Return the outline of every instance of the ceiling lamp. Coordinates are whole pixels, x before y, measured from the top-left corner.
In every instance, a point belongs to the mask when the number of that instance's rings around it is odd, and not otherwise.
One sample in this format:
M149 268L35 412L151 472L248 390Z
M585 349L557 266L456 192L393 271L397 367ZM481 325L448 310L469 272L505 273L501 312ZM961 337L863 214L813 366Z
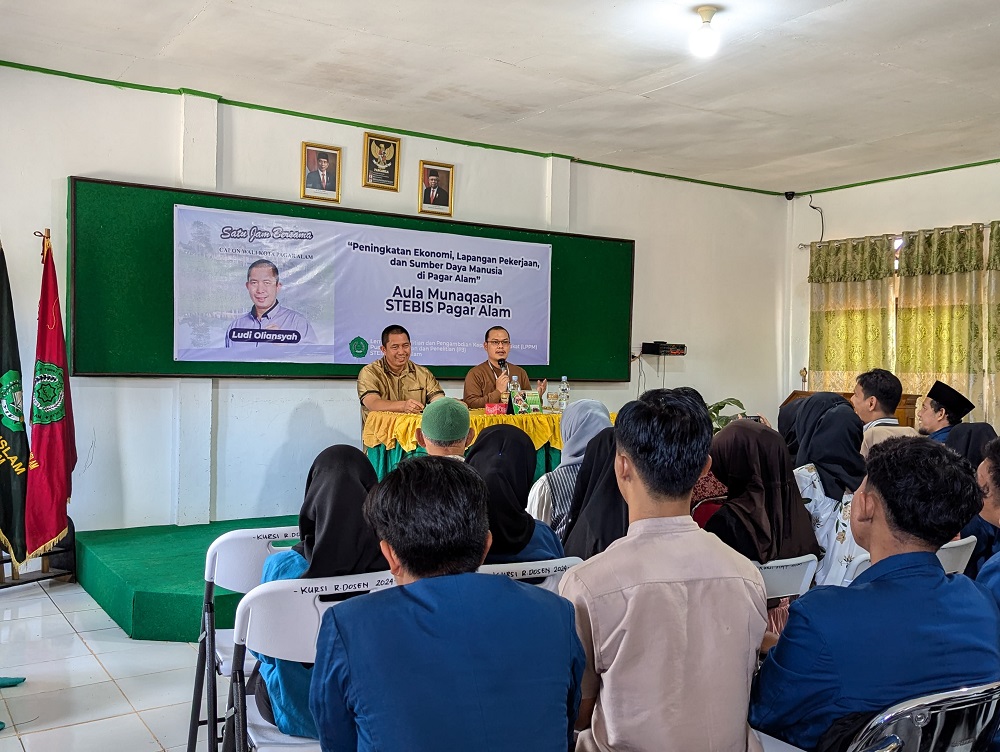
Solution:
M691 33L690 40L690 50L695 57L706 58L713 56L718 50L720 41L718 31L710 24L718 9L714 6L702 6L697 8L697 12L702 20L702 24Z

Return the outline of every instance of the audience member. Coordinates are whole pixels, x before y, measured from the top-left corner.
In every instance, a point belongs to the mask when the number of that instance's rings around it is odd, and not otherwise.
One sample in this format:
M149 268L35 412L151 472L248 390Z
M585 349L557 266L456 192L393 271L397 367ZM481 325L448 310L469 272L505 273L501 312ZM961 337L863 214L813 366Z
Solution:
M919 433L939 442L944 443L954 426L960 424L964 416L974 409L974 404L954 388L940 381L935 381L925 397L918 414Z
M966 458L975 469L984 459L986 443L998 437L996 431L989 423L981 422L973 422L969 423L961 423L952 427L944 443L949 448Z
M794 458L797 454L799 447L798 437L796 431L796 423L798 414L808 398L807 397L794 400L779 407L777 422L777 429L786 443L790 455Z
M584 654L574 630L573 608L564 600L545 590L500 576L475 573L490 546L486 484L473 469L439 456L405 460L369 494L364 513L374 529L398 586L356 598L327 610L322 620L309 701L324 752L403 750L410 752L470 750L566 752L578 711Z
M888 370L876 368L856 376L856 384L850 400L855 412L864 424L863 429L864 433L860 453L866 458L872 446L892 436L914 436L918 434L914 428L900 425L894 414L902 397L902 385L899 379Z
M525 432L513 425L495 425L484 429L468 452L466 460L484 479L488 488L487 506L493 542L486 561L491 564L554 559L564 557L562 544L550 527L535 519L525 511L536 464L536 451L531 440Z
M420 427L416 429L416 440L418 445L426 450L429 455L449 457L463 461L466 448L472 443L476 432L471 427L471 419L468 407L461 401L446 397L434 401L423 411Z
M587 656L578 728L583 728L576 748L583 752L617 750L742 750L759 747L747 724L749 687L766 622L763 579L754 565L695 524L690 515L690 496L697 479L709 468L712 427L706 405L695 389L654 389L620 410L614 431L618 447L613 469L628 507L628 535L589 560L567 571L559 590L575 604L577 627Z
M975 536L977 540L971 557L964 573L973 579L977 578L984 565L1000 550L1000 439L995 438L986 444L983 457L976 470L977 481L983 493L983 508L962 528L961 538Z
M306 480L305 499L299 514L300 542L288 550L277 552L268 557L263 568L262 582L291 579L328 577L388 570L388 564L380 549L378 540L363 517L362 506L368 492L378 481L369 459L359 450L348 445L336 445L323 450L314 461ZM317 731L309 710L309 690L311 670L300 663L259 655L259 679L250 687L262 716L286 734L317 739Z
M567 555L580 557L585 560L605 550L611 543L625 536L628 526L628 510L619 488L614 469L615 447L614 428L607 428L598 433L587 445L571 502L564 540Z
M851 498L864 476L864 461L859 452L863 437L863 424L847 400L840 395L827 392L818 392L807 398L797 417L796 428L800 447L795 460L795 476L801 494L812 517L817 539L825 554L816 573L816 584L842 585L849 564L861 551L854 540L849 522Z
M738 420L730 423L714 437L711 447L712 468L715 475L727 487L727 498L721 509L709 519L704 529L716 535L726 544L753 561L764 564L774 560L792 558L808 554L822 555L813 528L811 518L796 485L792 460L780 435L774 430L754 421Z
M934 552L957 534L964 520L981 509L981 493L968 463L939 445L918 437L893 437L873 447L869 455L867 474L851 505L851 524L859 544L870 552L873 565L846 587L815 587L792 604L786 628L766 658L753 684L750 712L751 725L801 748L813 751L823 738L823 748L834 749L836 740L849 739L878 712L908 698L1000 680L1000 608L984 589L962 575L946 575Z
M722 506L728 494L728 488L710 471L700 478L692 490L692 516L699 527L704 528L708 521Z
M606 406L599 401L584 399L571 402L561 416L560 427L563 447L559 465L552 471L545 474L533 485L529 494L528 511L535 518L551 526L561 539L566 529L571 502L587 444L600 431L611 426L610 414Z

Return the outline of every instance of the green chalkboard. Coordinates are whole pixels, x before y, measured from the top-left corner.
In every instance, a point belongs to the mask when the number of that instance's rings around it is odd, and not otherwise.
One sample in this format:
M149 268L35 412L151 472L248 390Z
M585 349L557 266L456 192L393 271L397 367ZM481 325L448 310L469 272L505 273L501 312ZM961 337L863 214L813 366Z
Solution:
M267 363L181 362L173 361L173 212L174 204L537 243L552 244L550 364L531 367L532 376L591 381L629 381L634 250L634 241L440 220L73 177L69 178L69 292L71 367L73 375L323 378L356 377L361 365ZM464 378L467 367L433 367L438 378Z

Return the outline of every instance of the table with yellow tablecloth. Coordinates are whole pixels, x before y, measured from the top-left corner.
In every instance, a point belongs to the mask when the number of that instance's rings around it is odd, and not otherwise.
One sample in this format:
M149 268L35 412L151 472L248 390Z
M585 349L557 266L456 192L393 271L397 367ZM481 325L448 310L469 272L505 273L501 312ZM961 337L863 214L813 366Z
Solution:
M373 412L369 414L363 429L362 442L380 480L405 457L425 455L426 451L416 445L416 430L420 425L421 415L390 412ZM470 410L471 424L478 438L480 432L491 425L506 424L516 425L529 435L537 451L535 479L555 468L560 463L562 444L560 429L561 413L534 413L518 415L486 415L482 409Z

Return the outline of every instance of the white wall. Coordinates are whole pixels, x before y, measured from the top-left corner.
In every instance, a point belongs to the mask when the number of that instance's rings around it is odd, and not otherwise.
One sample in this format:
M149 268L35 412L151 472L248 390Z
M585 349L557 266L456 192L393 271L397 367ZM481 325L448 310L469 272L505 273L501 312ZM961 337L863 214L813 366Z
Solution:
M830 240L901 232L1000 219L1000 207L995 199L1000 191L1000 164L967 168L815 194L812 203L822 208L826 224L824 238ZM789 300L788 317L785 327L788 337L784 352L788 353L785 367L786 389L798 388L798 370L808 364L809 289L808 285L809 249L798 249L798 244L820 240L820 215L808 206L808 197L802 196L792 200L788 239L788 265L785 294Z
M644 359L644 388L693 384L711 401L728 396L742 397L750 409L773 417L784 390L780 385L787 329L787 208L783 199L639 175L498 150L403 137L401 185L415 187L418 161L424 159L456 164L456 218L467 221L633 238L637 241L632 346L653 338L687 343L686 358ZM300 143L306 141L344 146L342 207L415 214L416 189L392 193L360 188L362 129L299 117L220 105L208 98L143 92L0 67L0 229L12 278L22 363L27 371L34 358L35 319L40 273L34 230L50 226L65 301L66 177L80 175L298 201ZM74 378L72 382L80 459L74 478L72 514L80 530L296 513L301 501L306 471L318 450L337 441L360 445L359 409L353 381L328 380ZM639 366L634 364L630 384L578 384L575 395L600 398L614 410L637 394ZM447 393L461 397L461 382L444 382Z

